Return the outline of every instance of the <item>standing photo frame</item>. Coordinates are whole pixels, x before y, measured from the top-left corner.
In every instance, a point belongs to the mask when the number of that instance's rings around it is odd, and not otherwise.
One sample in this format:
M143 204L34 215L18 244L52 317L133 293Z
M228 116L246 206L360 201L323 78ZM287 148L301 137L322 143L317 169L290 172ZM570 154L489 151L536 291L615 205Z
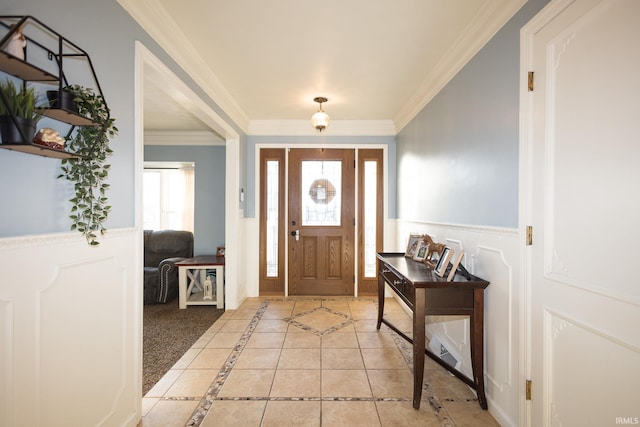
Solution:
M415 255L422 241L423 237L422 235L418 234L410 234L407 246L405 253L405 257L413 258Z
M452 255L452 251L450 247L445 246L436 266L434 269L435 274L443 278Z
M449 274L447 278L447 281L452 281L455 276L457 270L463 257L464 253L462 249L456 253L452 258L450 270Z
M428 253L429 245L430 244L423 242L425 241L420 241L420 243L413 257L414 262L415 261L424 262Z

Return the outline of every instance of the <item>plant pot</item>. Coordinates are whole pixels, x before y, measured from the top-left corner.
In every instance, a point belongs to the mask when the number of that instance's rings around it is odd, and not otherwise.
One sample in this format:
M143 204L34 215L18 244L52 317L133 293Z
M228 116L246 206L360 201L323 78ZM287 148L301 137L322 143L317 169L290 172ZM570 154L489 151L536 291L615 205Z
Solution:
M74 99L74 95L69 92L64 90L60 91L52 90L47 92L47 96L49 103L50 108L57 109L61 109L77 113L77 108Z
M0 116L0 134L3 144L14 143L30 144L36 131L36 122L31 119L27 119L19 117L15 117L15 124L11 116ZM23 138L23 134L26 139Z

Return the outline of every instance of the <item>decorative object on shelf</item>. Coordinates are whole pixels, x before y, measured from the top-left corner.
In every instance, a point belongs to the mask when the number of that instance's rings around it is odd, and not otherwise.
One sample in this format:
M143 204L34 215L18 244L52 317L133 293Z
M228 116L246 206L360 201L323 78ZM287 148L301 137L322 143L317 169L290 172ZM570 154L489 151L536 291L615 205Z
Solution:
M435 274L441 277L444 277L445 272L449 264L452 255L452 251L450 247L445 246L443 251L434 270Z
M225 247L223 246L218 246L216 252L216 256L223 257L225 256Z
M328 99L324 97L316 97L313 101L319 103L319 108L317 112L312 116L311 121L313 126L320 132L321 132L327 128L329 124L330 118L327 113L326 114L322 108L322 103L328 102Z
M75 184L75 197L69 200L72 204L70 217L73 221L71 229L77 230L84 235L90 245L94 246L100 244L97 240L98 234L103 235L106 231L104 225L111 207L107 203L106 192L110 185L106 182L110 165L105 161L113 152L109 147L109 139L116 135L118 130L115 126L103 97L95 93L92 88L87 88L77 85L73 85L65 89L72 93L80 115L89 118L99 126L78 127L68 141L68 149L80 156L79 158L63 159L61 167L62 172L57 178L65 178Z
M75 103L74 94L65 88L61 90L50 90L46 92L49 103L49 107L53 109L61 109L72 112L77 113L78 111Z
M423 235L417 234L410 234L407 246L405 253L405 257L412 258L413 258L420 244L423 240Z
M437 243L432 240L429 236L427 236L431 242L429 245L429 250L425 259L424 262L428 267L432 269L436 267L437 263L442 255L445 248L445 245L441 243Z
M18 89L12 80L7 79L2 83L0 83L0 95L2 99L0 103L0 128L3 143L23 143L26 141L31 141L35 133L37 123L42 117L42 113L36 108L37 96L34 89L25 85Z
M18 28L14 30L15 26L11 26L10 30L15 31L12 35L6 47L5 51L15 57L23 61L25 58L26 37L22 34L22 28Z
M418 248L415 253L413 257L413 260L421 262L425 262L424 261L427 255L428 251L430 245L422 240L421 241L420 239Z
M36 144L45 146L51 148L60 150L64 149L65 143L65 139L61 137L57 131L51 128L41 128L36 134L33 141Z

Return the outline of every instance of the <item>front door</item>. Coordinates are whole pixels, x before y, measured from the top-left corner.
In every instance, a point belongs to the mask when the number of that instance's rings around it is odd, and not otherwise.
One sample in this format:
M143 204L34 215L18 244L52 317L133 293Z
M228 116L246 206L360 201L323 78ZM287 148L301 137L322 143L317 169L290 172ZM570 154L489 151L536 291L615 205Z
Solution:
M640 423L640 399L640 288L637 275L640 200L637 185L640 181L638 101L640 94L637 72L640 67L639 27L640 3L636 0L581 0L551 2L553 13L548 9L522 33L530 43L530 52L522 52L530 61L528 70L534 71L533 90L525 95L525 115L531 123L531 143L522 150L531 161L525 215L533 230L533 239L524 264L529 265L530 319L530 352L532 388L531 426L609 426Z
M354 295L354 282L355 200L354 195L355 181L355 149L291 149L289 155L289 176L288 233L289 263L288 286L290 295Z

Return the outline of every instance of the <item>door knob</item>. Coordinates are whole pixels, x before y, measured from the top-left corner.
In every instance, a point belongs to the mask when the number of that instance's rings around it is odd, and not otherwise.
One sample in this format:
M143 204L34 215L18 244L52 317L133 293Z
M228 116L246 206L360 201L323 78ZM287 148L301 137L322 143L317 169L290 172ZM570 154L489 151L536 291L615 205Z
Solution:
M293 230L295 231L291 231L291 236L294 236L297 242L299 239L300 235L300 231L298 230Z

